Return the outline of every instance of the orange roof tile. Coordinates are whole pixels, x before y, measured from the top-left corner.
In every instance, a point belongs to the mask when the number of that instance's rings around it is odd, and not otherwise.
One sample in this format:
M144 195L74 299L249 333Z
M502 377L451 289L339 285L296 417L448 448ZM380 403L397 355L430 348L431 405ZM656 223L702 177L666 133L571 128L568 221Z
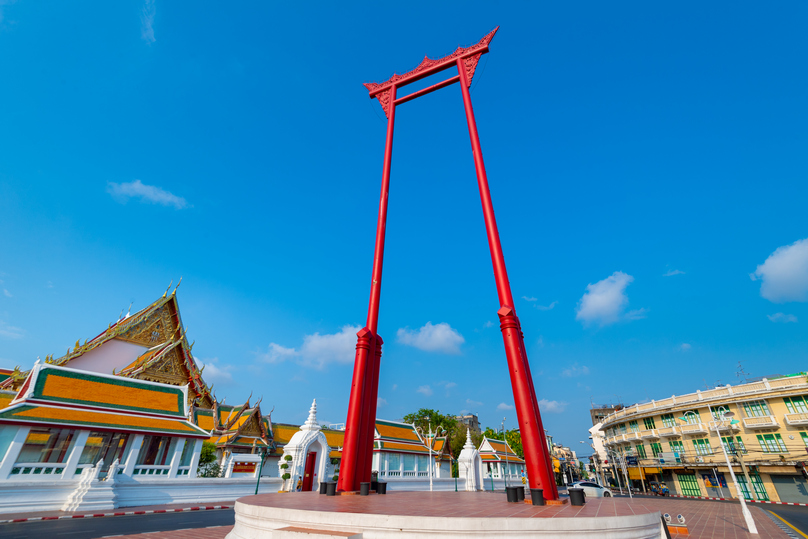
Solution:
M422 443L413 426L408 424L381 420L377 420L375 426L381 438L411 441L419 443Z

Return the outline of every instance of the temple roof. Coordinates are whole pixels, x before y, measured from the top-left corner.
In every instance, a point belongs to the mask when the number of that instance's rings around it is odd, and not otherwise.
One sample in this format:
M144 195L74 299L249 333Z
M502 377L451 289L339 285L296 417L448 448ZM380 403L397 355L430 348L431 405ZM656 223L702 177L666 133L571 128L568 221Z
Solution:
M484 437L479 449L481 457L489 456L504 461L507 459L509 462L524 463L524 460L518 456L506 442L490 438ZM483 458L483 460L496 460L493 458Z
M132 315L128 315L111 324L105 331L81 344L79 339L72 350L68 349L65 355L56 359L47 355L45 363L81 370L151 381L178 386L188 385L188 402L198 402L204 407L212 407L214 400L208 387L205 383L191 353L193 345L188 343L180 315L175 290L171 294L167 293L151 304ZM4 379L0 378L0 389L19 389L25 376L9 376Z
M37 362L24 385L11 403L0 411L0 423L51 424L116 431L182 435L194 437L207 437L208 433L186 420L186 400L187 388L138 380L127 380L116 376L96 374Z

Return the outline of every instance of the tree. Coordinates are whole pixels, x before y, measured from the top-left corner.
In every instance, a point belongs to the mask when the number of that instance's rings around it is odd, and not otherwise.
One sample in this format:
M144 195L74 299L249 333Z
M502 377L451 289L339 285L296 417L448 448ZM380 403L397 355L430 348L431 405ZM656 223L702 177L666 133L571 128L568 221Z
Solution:
M498 432L487 426L483 434L483 435L490 439L502 440L506 440L508 444L517 456L524 458L521 434L518 430L507 430L504 437L502 432Z
M221 473L221 468L217 461L216 451L216 447L214 443L205 440L202 447L197 474L200 477L218 477Z
M404 422L413 424L420 429L424 434L428 433L431 424L433 434L438 427L442 427L446 430L447 442L452 456L456 459L459 455L466 440L466 427L452 415L441 414L440 411L421 408L418 412L405 415L403 419ZM452 465L452 475L456 477L456 466ZM474 443L478 445L480 440L479 439ZM472 435L473 441L476 436Z

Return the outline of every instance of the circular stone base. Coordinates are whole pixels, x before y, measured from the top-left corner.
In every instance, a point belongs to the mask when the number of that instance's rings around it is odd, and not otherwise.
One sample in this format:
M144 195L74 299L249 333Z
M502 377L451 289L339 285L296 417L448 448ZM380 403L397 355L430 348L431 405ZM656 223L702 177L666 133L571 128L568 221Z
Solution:
M503 492L395 492L385 495L329 497L307 492L303 493L267 494L241 498L235 504L235 526L226 539L316 539L329 537L373 539L401 539L431 537L541 538L564 538L639 539L665 537L659 512L635 514L636 507L630 507L629 500L610 498L590 499L585 506L534 506L522 503L508 503Z

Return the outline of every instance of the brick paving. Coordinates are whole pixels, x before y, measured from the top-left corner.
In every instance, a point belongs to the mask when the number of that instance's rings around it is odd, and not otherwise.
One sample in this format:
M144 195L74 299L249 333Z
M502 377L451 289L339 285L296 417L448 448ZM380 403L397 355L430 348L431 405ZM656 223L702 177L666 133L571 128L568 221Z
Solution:
M746 531L740 505L699 500L638 498L633 500L624 498L590 498L584 507L575 507L570 505L537 507L520 503L506 503L504 493L401 492L381 496L375 495L367 497L349 496L328 497L313 493L267 494L242 498L242 502L261 506L322 511L409 516L459 517L482 518L582 518L631 515L653 512L670 513L675 520L677 513L685 517L690 538L699 539L740 539L744 538L775 539L788 539L787 535L764 513L762 507L750 507L760 535L752 536ZM233 527L219 527L125 536L129 539L183 539L187 538L222 539Z

